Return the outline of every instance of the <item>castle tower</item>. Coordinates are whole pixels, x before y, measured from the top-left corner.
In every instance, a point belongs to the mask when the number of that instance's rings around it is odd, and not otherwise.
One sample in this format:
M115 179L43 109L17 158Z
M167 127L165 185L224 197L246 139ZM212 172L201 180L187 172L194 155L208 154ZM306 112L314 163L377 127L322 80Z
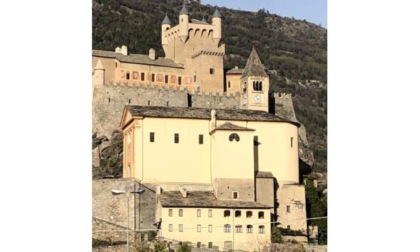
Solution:
M165 31L171 28L171 22L169 18L166 14L162 22L161 27L161 42L164 50L166 56L168 52L168 48L169 44L168 39L165 35Z
M93 78L92 76L93 85L104 85L105 81L105 69L101 60L99 59L96 64L93 71Z
M184 44L188 38L188 25L189 21L188 12L184 1L183 7L180 12L179 17L179 27L180 25L179 33L179 37Z
M268 100L269 82L269 78L265 71L265 68L260 59L254 47L253 48L245 66L244 70L240 79L241 93L241 108L246 109L256 110L260 110L268 112L269 98Z
M221 19L221 15L217 8L216 9L212 17L212 24L214 27L213 37L213 41L218 45L222 37L222 28Z

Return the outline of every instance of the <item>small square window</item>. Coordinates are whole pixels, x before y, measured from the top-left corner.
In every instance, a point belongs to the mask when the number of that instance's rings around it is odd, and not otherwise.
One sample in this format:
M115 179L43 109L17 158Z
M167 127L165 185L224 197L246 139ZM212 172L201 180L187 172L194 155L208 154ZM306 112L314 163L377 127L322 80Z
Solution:
M155 133L154 132L150 132L150 142L155 142Z
M265 212L261 211L259 212L258 213L258 218L260 219L264 219L264 213Z
M288 204L287 209L287 213L290 213L290 206Z
M200 134L199 137L199 144L203 144L204 140L203 138L203 134Z
M197 232L201 232L201 225L197 225Z
M176 133L174 135L174 143L179 143L179 135L180 134Z
M212 68L210 68L209 71L210 74L214 74L214 69Z

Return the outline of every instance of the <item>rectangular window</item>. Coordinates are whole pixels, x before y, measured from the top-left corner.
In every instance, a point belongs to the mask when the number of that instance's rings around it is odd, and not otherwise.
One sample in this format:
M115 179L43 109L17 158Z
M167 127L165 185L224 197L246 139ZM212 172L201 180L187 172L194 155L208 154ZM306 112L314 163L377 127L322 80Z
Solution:
M233 192L233 199L238 199L238 192Z
M203 144L204 139L203 138L203 134L199 134L199 144Z
M168 214L168 216L172 217L173 215L173 210L171 209L169 209Z
M128 71L126 74L126 79L129 80L130 78L130 73Z
M260 219L264 219L264 213L265 212L261 211L259 212L258 213L258 218Z
M197 217L201 217L201 209L197 209Z
M179 224L179 232L183 232L183 224Z
M293 148L293 137L291 137L291 148Z
M259 226L259 232L260 234L264 234L265 233L265 229L264 226L260 225L262 226Z
M155 133L154 132L150 132L150 142L155 142Z
M201 225L197 225L197 232L201 232Z
M155 74L151 74L151 81L154 82L155 82Z
M138 79L138 72L137 71L133 71L133 79Z
M169 81L169 76L167 75L165 75L165 83L167 84Z
M208 217L212 217L212 210L208 210Z
M214 74L214 69L212 68L210 68L209 71L210 74Z
M287 225L287 230L290 230L290 225Z
M179 143L179 135L180 134L176 133L174 135L174 143Z
M287 209L287 213L290 213L290 206L288 204Z
M144 81L145 79L145 74L143 71L141 74L141 81Z
M183 217L183 209L179 209L179 217Z
M182 78L180 75L178 78L178 85L181 85L182 83Z
M171 224L169 224L169 232L172 232L173 230L173 225Z
M212 225L208 225L208 232L211 233L212 231Z
M235 227L236 233L242 233L242 225L238 225L236 226Z
M208 243L208 247L209 249L213 248L213 243L211 242Z

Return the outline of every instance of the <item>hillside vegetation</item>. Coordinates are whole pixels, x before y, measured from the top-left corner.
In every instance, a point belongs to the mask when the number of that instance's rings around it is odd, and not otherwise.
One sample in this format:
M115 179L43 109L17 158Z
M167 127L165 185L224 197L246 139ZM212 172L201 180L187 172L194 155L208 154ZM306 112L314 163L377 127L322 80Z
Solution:
M255 47L270 76L270 92L287 92L293 94L293 100L297 118L305 125L308 133L308 140L314 153L315 161L313 167L315 171L327 171L327 165L327 58L327 30L317 25L305 21L275 15L264 9L254 12L235 10L219 7L222 18L223 37L222 42L226 44L225 69L229 69L235 66L244 67L253 46ZM174 26L178 21L178 14L182 5L181 0L93 0L92 5L93 38L92 43L93 49L114 50L116 46L127 45L130 53L136 53L147 54L150 47L156 49L157 56L163 57L164 55L160 42L161 23L166 12ZM189 17L195 19L211 21L211 16L215 10L214 6L199 4L195 2L188 5Z

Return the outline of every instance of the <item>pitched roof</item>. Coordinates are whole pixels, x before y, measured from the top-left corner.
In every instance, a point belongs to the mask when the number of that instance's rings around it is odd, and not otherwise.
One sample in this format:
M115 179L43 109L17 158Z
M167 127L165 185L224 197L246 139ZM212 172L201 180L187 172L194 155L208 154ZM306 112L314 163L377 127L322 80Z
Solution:
M217 17L221 18L221 15L218 9L219 8L216 8L214 13L213 13L212 17Z
M163 207L200 207L223 208L251 208L268 209L273 207L265 205L252 201L228 200L217 200L212 191L196 191L188 192L185 199L179 191L167 191L161 193L160 197L160 201Z
M167 24L171 25L171 22L168 16L166 15L168 14L166 14L162 22L162 24Z
M268 76L265 71L265 68L260 59L255 49L256 48L253 48L249 57L247 61L246 65L242 74L241 78L249 76L255 76L264 77L268 77Z
M111 58L114 58L122 62L138 64L151 65L168 67L177 68L183 68L182 66L176 63L172 60L164 58L158 58L155 60L150 59L148 55L138 54L134 54L124 55L120 53L110 51L98 50L93 50L92 52L92 56Z
M180 12L180 16L182 14L188 14L188 11L185 4L185 0L182 8Z
M153 117L176 118L184 118L205 119L210 120L211 116L211 109L207 108L177 107L170 107L148 106L128 105L124 108L129 111L132 116ZM288 122L293 124L300 127L300 124L296 122L290 121L280 117L264 111L252 110L228 109L215 109L216 113L216 118L220 120L256 121L286 122Z
M270 172L259 171L257 172L256 173L256 177L259 178L274 178L273 174Z
M245 69L234 68L226 72L228 74L242 74L244 70Z
M216 127L216 130L235 130L250 131L254 131L254 129L252 129L245 127L240 126L227 122L221 125Z

